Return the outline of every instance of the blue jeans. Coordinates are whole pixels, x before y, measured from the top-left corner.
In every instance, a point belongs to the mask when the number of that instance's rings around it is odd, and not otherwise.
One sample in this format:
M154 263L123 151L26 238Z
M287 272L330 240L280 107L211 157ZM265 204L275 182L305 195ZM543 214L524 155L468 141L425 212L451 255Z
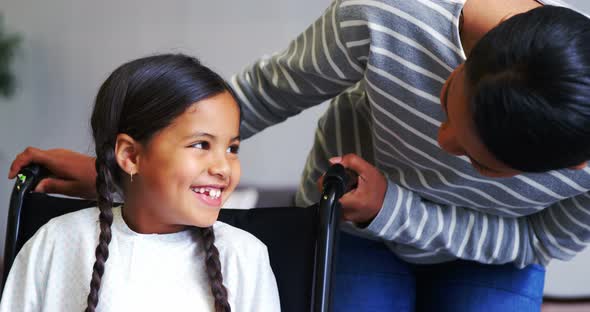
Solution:
M540 311L544 285L545 269L538 265L531 265L523 269L518 269L511 264L501 265L487 265L469 261L459 260L447 263L428 265L416 265L405 262L396 257L383 243L360 238L341 232L340 241L334 279L334 312L365 312L418 311L483 312L487 311L518 312Z

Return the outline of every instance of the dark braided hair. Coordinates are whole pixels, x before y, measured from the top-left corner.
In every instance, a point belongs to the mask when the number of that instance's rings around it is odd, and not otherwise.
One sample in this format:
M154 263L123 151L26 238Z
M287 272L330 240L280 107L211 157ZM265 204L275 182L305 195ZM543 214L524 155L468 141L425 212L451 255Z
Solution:
M205 228L198 228L198 233L200 233L201 242L202 242L205 253L205 264L206 272L210 282L211 291L214 297L215 309L216 312L230 312L231 309L227 300L227 290L223 284L223 280L221 270L221 265L219 259L219 253L214 243L215 237L214 232L212 227Z
M194 58L179 54L166 54L142 58L124 64L115 70L102 85L97 95L91 121L96 154L97 187L100 228L99 242L95 254L96 255L85 312L94 312L99 302L99 291L109 253L108 246L111 240L113 194L118 193L124 197L122 178L128 176L118 165L115 156L115 142L118 134L125 133L142 144L147 144L154 134L171 124L174 119L179 116L194 103L223 92L231 92L230 88L221 77ZM206 256L205 266L214 299L216 312L231 312L226 288L224 287L218 251L214 244L215 238L212 227L194 229L196 239L202 243Z
M114 162L114 150L107 147L102 150L106 152L104 156L97 152L97 155L101 155L96 159L96 167L97 173L96 184L98 197L98 201L100 228L99 242L95 252L96 259L93 268L92 278L90 284L90 292L87 299L87 305L86 312L94 312L98 303L98 291L99 291L106 261L107 261L109 254L108 246L111 240L111 226L113 221L112 206L113 202L112 195L114 191L112 179L108 165L112 166Z

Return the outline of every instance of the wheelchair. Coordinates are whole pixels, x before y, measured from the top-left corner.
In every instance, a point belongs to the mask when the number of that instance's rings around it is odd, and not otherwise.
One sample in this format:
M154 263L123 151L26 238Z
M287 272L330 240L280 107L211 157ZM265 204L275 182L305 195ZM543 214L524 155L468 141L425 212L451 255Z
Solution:
M247 210L239 209L220 209L219 220L249 232L266 244L269 253L270 263L276 278L281 304L281 310L285 312L299 312L303 311L322 312L331 311L331 295L330 291L338 236L338 222L340 218L340 209L338 201L345 191L350 178L341 165L334 165L328 171L324 179L324 190L319 203L306 208L296 207L255 208ZM33 164L22 169L18 174L10 199L4 255L4 273L2 283L4 285L15 257L24 244L38 229L52 218L82 209L97 206L95 201L61 197L32 192L38 182L50 174L44 167Z

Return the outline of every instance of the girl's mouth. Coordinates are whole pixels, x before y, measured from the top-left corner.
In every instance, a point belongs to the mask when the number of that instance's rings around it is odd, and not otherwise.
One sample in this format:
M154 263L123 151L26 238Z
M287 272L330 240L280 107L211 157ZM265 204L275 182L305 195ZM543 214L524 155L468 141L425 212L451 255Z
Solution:
M197 198L206 205L209 206L218 208L222 205L222 201L221 196L223 192L224 186L213 186L192 186L191 188L192 192L196 194Z
M192 191L198 194L203 194L211 198L212 199L217 199L221 197L222 190L218 188L210 187L191 187Z

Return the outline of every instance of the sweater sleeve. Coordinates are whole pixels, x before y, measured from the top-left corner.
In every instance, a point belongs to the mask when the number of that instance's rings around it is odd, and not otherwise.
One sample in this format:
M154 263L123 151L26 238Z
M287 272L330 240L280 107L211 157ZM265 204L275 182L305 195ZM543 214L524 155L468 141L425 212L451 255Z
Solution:
M420 253L403 255L407 257L419 258L442 252L458 258L493 264L513 262L520 268L533 263L547 265L551 259L569 260L584 248L590 241L590 196L586 193L560 201L534 214L510 217L489 214L481 209L477 210L465 207L441 205L420 197L418 194L389 181L382 209L368 227L359 230L387 241L410 246L421 250Z
M314 23L289 44L287 49L270 57L259 60L231 79L232 88L240 103L242 114L242 126L241 133L243 137L248 137L271 125L281 122L305 109L318 104L335 96L362 79L365 68L363 60L368 55L368 50L356 49L354 54L343 42L340 34L339 1L335 1ZM351 34L347 41L355 41L355 34ZM366 36L361 37L362 30L359 30L358 37L366 40Z
M251 280L247 281L242 291L242 295L240 299L243 302L238 306L242 307L239 311L254 312L261 311L276 312L280 311L280 300L276 280L271 268L267 248L259 242L257 250L250 263L249 268L250 271L249 276Z
M50 237L47 224L39 229L36 233L23 247L18 254L14 261L10 271L5 285L0 303L0 312L39 312L43 306L43 300L45 293L48 271L49 253L52 248L52 241Z

